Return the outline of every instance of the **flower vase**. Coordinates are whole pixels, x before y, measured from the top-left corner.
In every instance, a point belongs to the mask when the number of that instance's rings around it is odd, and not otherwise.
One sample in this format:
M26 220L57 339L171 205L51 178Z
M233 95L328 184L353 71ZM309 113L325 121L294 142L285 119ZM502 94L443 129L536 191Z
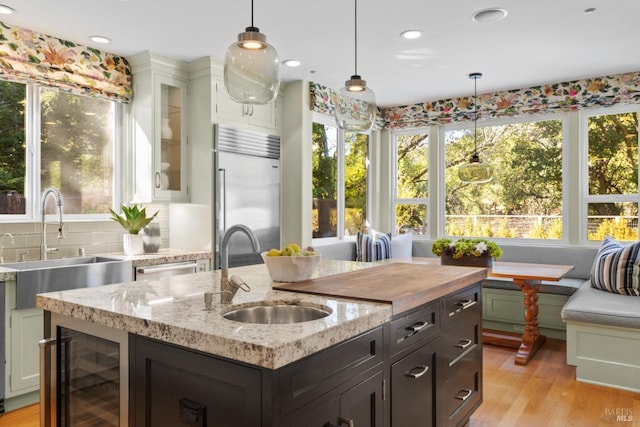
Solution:
M442 254L440 258L441 258L441 265L462 266L473 267L477 267L492 268L493 258L489 256L486 253L479 256L464 256L460 258L453 258L453 256L448 254Z
M123 234L123 250L126 255L130 256L144 254L143 237L141 234L127 234Z
M171 139L173 135L173 133L169 123L169 118L164 118L162 119L161 130L161 138L164 139Z
M160 249L162 241L161 237L161 233L159 224L155 223L150 223L142 230L143 240L143 248L145 253L156 253Z

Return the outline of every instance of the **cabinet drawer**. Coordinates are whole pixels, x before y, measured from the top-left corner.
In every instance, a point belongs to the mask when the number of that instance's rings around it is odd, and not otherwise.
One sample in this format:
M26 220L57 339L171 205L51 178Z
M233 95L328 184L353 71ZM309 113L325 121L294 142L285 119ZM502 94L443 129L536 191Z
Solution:
M442 353L444 358L448 363L449 368L454 366L459 360L472 352L481 345L481 328L479 322L472 322L467 321L463 322L458 322L452 327L448 328L442 339Z
M382 327L379 327L328 349L310 356L302 360L282 368L279 372L280 399L281 407L280 414L283 415L300 406L314 399L354 377L381 363L383 358L383 336Z
M436 336L440 328L439 313L439 303L433 303L410 314L402 317L391 322L390 351L392 357L417 342Z
M481 313L482 299L481 300L482 294L481 295L482 288L480 283L445 298L444 311L444 322L447 324L466 316L466 314L472 312L476 314Z
M474 370L470 369L460 370L456 375L452 375L446 384L442 399L438 407L445 407L448 418L446 425L456 426L464 424L464 420L468 419L473 410L482 402L482 368L481 366Z

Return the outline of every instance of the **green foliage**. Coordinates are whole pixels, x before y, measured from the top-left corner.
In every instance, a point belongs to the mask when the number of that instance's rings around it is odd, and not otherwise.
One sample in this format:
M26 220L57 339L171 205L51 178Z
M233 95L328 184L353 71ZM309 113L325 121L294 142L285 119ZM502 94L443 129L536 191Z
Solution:
M119 215L110 208L111 218L112 219L117 222L130 234L137 234L157 216L158 212L149 217L146 216L146 208L142 208L138 205L134 205L130 207L122 205L121 208L123 215Z
M638 229L629 226L624 218L616 218L614 219L606 219L601 222L595 232L588 233L589 240L603 240L607 235L621 241L634 241L638 240Z
M467 256L480 256L486 253L492 258L497 259L501 257L503 253L502 249L494 242L484 239L467 239L463 238L456 241L447 238L443 238L435 241L432 245L432 251L436 256L440 256L443 254L451 255L453 258L458 259Z

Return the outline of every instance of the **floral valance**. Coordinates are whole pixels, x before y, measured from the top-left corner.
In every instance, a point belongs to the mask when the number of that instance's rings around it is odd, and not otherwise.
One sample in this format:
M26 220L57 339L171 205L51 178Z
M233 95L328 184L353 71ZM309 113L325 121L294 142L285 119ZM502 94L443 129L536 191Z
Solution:
M132 97L131 74L130 66L125 58L85 46L18 27L10 26L0 22L0 78L25 83L33 82L46 86L59 88L65 91L111 99L121 102L129 102Z
M535 115L561 111L568 111L621 104L633 104L640 103L640 71L622 74L539 86L522 89L478 95L478 120L505 117ZM473 96L382 109L385 123L381 126L388 129L407 129L458 122L472 121L474 117ZM331 114L333 109L330 89L311 83L312 102L311 108L315 111Z
M334 110L336 95L335 91L327 87L317 83L311 82L310 84L311 110L320 113L332 116L334 115ZM385 123L383 112L378 108L376 120L373 126L373 129L383 129Z

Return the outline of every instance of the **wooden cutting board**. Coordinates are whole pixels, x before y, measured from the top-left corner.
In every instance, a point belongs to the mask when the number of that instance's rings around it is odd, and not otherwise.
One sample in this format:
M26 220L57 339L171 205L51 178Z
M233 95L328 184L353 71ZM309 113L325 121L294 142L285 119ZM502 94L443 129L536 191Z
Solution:
M395 315L420 306L429 302L483 280L487 275L486 269L482 268L400 263L392 263L365 269L293 283L273 283L273 289L372 301L392 304L392 310Z

